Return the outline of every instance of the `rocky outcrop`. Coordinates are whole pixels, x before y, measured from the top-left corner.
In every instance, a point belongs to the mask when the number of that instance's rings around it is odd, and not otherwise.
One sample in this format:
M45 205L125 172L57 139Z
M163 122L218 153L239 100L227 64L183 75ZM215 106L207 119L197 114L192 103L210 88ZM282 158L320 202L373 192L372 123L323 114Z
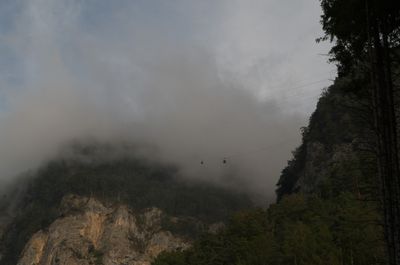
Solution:
M318 142L309 142L307 145L307 151L303 170L298 173L299 177L294 187L295 190L306 193L316 192L322 183L332 177L335 168L348 162L353 162L357 160L356 154L351 143L333 145L332 150L327 151L324 145Z
M156 208L146 209L140 212L135 212L124 205L107 205L95 199L69 195L64 198L60 207L61 214L59 218L50 225L48 229L39 231L32 236L22 252L18 265L86 265L93 264L116 265L147 265L161 252L187 248L191 244L187 239L162 229L161 223L165 215L162 211Z
M308 126L302 128L302 143L293 151L293 157L282 171L280 178L277 184L277 201L279 201L286 195L297 193L311 194L312 193L327 196L333 196L341 192L355 192L361 197L361 189L375 181L374 169L366 165L374 164L373 152L374 134L365 122L369 114L368 99L361 95L356 100L346 92L352 90L354 83L350 84L345 80L337 80L334 85L325 90L318 102L316 110L311 116Z

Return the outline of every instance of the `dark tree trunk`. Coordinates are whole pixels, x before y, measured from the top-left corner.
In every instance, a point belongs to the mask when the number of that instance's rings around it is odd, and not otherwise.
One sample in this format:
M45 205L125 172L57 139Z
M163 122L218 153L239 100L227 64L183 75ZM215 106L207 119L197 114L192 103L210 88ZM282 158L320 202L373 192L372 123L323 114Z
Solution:
M385 227L385 235L388 247L389 263L395 265L400 265L400 235L399 230L400 226L399 191L399 167L397 137L397 126L395 112L393 90L393 86L391 74L391 64L389 54L389 47L384 26L375 18L372 25L373 53L371 57L371 76L374 89L375 119L377 134L378 164L378 170L381 183L381 187Z

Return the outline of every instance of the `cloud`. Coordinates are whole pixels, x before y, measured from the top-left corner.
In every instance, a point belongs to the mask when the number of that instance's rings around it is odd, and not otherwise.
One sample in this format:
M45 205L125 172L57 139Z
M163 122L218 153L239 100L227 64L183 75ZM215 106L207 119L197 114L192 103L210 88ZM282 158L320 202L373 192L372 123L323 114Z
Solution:
M296 83L292 80L304 80L321 71L320 64L304 57L317 51L308 47L309 38L302 40L301 31L316 38L314 28L309 28L306 13L287 20L296 22L299 28L293 29L274 12L281 11L289 16L296 15L292 7L276 1L201 1L172 1L167 4L163 1L122 1L111 4L107 1L64 1L36 0L24 2L10 19L10 29L0 35L6 46L0 53L13 54L12 80L1 71L3 110L0 115L0 172L3 179L37 166L56 155L64 144L72 140L90 138L105 142L128 142L148 144L157 148L154 158L178 164L187 178L198 178L272 197L280 171L290 157L290 152L299 141L299 129L306 122L307 110L291 109L293 102L284 100L291 92L276 89L277 83L286 88ZM225 157L229 163L221 163ZM276 27L282 22L285 27ZM315 89L314 96L320 93Z

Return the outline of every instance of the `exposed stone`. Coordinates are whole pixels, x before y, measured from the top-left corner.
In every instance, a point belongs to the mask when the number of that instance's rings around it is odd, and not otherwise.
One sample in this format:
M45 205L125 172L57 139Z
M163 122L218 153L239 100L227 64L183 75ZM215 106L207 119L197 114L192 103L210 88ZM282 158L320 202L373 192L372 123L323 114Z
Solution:
M216 222L218 223L211 224L208 229L208 232L212 234L216 234L221 231L225 229L226 226L225 225L223 222Z
M351 143L347 144L340 144L334 145L331 151L327 151L322 143L316 142L309 142L307 145L307 152L305 165L302 171L297 174L299 174L299 178L296 183L294 190L300 191L306 193L311 193L316 191L319 187L319 185L332 176L332 169L337 165L346 161L353 161L357 159Z
M135 213L128 207L124 205L105 205L96 199L69 195L64 198L60 207L62 216L52 223L46 231L39 231L29 240L22 253L18 265L88 265L93 264L116 265L148 265L161 252L166 250L185 249L191 244L187 240L168 231L162 230L161 223L163 212L156 208L147 209L140 213Z

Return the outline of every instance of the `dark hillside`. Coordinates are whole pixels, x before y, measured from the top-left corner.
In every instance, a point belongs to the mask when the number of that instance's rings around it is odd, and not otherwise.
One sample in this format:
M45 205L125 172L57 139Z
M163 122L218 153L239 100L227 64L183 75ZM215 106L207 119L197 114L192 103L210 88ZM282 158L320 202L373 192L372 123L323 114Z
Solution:
M189 217L207 223L226 220L235 211L249 207L253 204L245 195L235 194L230 191L203 183L184 183L177 178L179 172L174 166L158 164L142 158L124 158L102 162L81 162L77 160L57 160L50 162L29 178L26 193L22 200L20 210L5 234L2 243L2 253L6 254L2 261L6 264L15 264L19 254L29 238L40 229L44 229L58 217L60 212L58 207L63 197L68 194L75 194L83 196L94 197L109 204L116 203L123 203L138 211L150 207L156 207L171 215ZM196 236L195 222L174 229L182 233L191 233L191 236Z
M374 264L385 264L386 259L381 215L376 194L376 163L370 149L371 132L364 120L370 118L367 101L363 95L352 96L345 92L350 86L355 87L358 81L337 80L321 97L307 127L302 129L303 142L293 153L293 157L282 172L277 189L278 202L270 206L268 210L250 211L239 213L234 216L225 231L216 235L205 235L188 251L177 251L160 255L154 263L158 265L243 264L305 264L359 265Z
M374 178L375 167L369 165L376 165L371 152L370 143L374 142L369 125L372 120L372 115L368 106L368 100L366 95L360 95L350 94L346 92L351 87L356 87L361 81L350 81L343 78L338 80L322 94L315 111L310 118L309 125L302 130L302 143L293 153L293 157L283 170L277 185L277 197L278 201L286 194L290 194L298 192L317 193L325 196L329 194L333 196L343 191L355 192L361 196L371 184L376 185Z

